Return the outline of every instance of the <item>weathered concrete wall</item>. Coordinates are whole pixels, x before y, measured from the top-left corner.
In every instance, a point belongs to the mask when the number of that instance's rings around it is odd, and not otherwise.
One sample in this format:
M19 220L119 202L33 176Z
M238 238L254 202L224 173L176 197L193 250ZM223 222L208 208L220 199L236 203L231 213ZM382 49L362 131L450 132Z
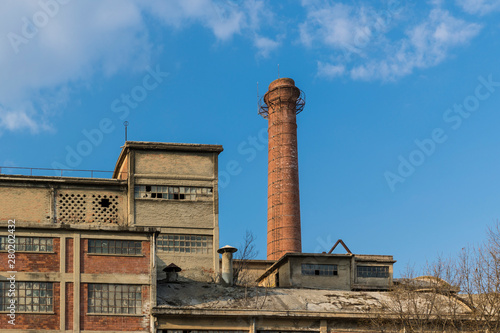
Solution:
M214 174L214 167L212 158L213 154L211 153L193 152L175 152L153 151L137 151L135 158L135 175L147 174L174 175L179 175L191 177L195 176L202 177L212 177Z
M50 188L43 188L12 186L5 185L0 187L0 222L5 222L11 219L14 219L19 222L27 222L50 223L52 218L52 211L51 207L52 197L52 193Z
M192 228L214 228L214 202L205 202L187 201L135 199L136 225L167 227Z
M181 268L183 270L179 274L179 280L209 281L208 282L216 281L218 274L214 271L213 262L213 254L182 254L162 252L163 251L157 251L157 278L161 280L165 278L167 274L162 270L169 264L173 263Z
M183 235L203 235L212 237L212 252L207 254L195 253L175 253L157 250L157 278L161 281L166 275L162 269L172 262L183 269L179 274L180 279L203 281L211 281L217 279L219 268L219 259L216 251L219 245L218 236L217 152L156 150L142 149L132 150L131 168L133 188L129 188L129 194L133 199L132 214L133 225L162 227L162 234ZM211 195L197 195L196 199L190 198L135 198L135 186L193 187L211 189Z
M313 256L307 257L299 257L291 258L290 262L291 266L291 281L293 286L297 286L313 288L318 288L342 290L351 290L350 281L351 268L350 267L351 257L337 257L323 258L319 259ZM337 265L338 275L330 276L320 276L302 275L302 264L320 264ZM280 281L281 279L281 268L280 270Z
M392 286L393 280L393 264L383 264L375 262L371 263L363 262L357 262L356 265L356 269L354 273L354 282L356 286L361 287L367 287L383 289L387 289ZM357 277L357 265L362 266L387 266L389 270L389 275L387 278L377 277Z

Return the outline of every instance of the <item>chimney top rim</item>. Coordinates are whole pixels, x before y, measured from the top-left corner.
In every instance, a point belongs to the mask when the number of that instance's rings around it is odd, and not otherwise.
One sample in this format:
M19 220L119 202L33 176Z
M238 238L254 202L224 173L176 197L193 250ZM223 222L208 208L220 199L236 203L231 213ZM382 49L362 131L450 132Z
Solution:
M295 87L295 82L293 79L289 78L280 78L271 82L268 89L270 91L279 87Z

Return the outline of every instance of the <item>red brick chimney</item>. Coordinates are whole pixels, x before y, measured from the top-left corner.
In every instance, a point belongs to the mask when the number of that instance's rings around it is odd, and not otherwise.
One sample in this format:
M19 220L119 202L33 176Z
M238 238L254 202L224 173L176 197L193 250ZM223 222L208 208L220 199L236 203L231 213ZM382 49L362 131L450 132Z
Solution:
M276 260L288 252L301 252L301 234L298 165L297 142L297 133L296 114L302 111L305 103L300 91L295 85L294 80L287 78L281 78L270 83L268 92L264 96L264 104L260 108L259 113L268 119L268 207L267 260Z

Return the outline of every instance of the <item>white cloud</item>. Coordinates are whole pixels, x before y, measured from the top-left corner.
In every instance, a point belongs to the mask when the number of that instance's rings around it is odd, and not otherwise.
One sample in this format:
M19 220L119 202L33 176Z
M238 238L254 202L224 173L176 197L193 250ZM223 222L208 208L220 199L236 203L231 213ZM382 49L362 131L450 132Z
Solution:
M33 133L50 129L49 120L57 108L61 108L70 97L72 85L81 83L88 84L98 76L109 77L121 71L141 71L149 64L151 49L147 17L154 17L168 29L181 29L193 24L199 24L210 30L218 41L226 41L243 32L248 35L260 55L267 56L279 46L279 42L263 36L257 32L261 24L261 17L267 15L262 1L255 0L242 2L229 0L179 0L175 1L149 0L112 0L90 1L60 0L5 0L0 2L0 80L0 130L27 130Z
M485 15L490 13L496 11L500 10L500 0L456 0L457 4L465 11L471 14Z
M318 60L318 74L325 77L332 78L344 75L346 71L346 69L344 65L335 65L327 63L319 62Z
M415 68L426 68L434 66L445 60L449 56L451 48L462 46L466 44L479 33L481 26L474 23L468 23L463 20L453 17L449 12L437 9L431 11L428 19L422 23L409 30L407 34L407 38L400 40L396 50L391 49L383 59L378 59L372 60L365 64L354 66L351 71L351 75L353 79L371 80L372 79L393 80L412 73Z
M347 50L351 52L359 53L365 45L371 42L373 38L374 25L377 24L378 19L375 12L371 9L364 6L356 7L339 3L331 5L326 5L323 7L314 6L309 8L306 22L300 24L300 38L303 44L310 47L314 44L319 43L337 49ZM380 29L385 29L384 25L380 24Z
M425 68L437 65L449 57L453 49L465 45L478 34L481 28L479 24L466 22L451 15L448 11L437 8L432 9L419 23L407 28L401 27L405 22L402 14L403 8L394 8L391 15L386 12L363 6L348 5L339 3L332 5L322 2L309 0L304 2L308 10L307 21L300 26L300 34L303 45L312 48L329 49L330 60L318 62L318 75L331 78L349 74L352 79L359 80L394 80L412 73L415 68ZM396 27L406 32L402 35L390 34Z
M277 49L281 44L279 41L273 40L269 38L257 35L254 39L254 44L259 51L258 50L258 55L262 56L263 57L267 57L271 54L270 53Z

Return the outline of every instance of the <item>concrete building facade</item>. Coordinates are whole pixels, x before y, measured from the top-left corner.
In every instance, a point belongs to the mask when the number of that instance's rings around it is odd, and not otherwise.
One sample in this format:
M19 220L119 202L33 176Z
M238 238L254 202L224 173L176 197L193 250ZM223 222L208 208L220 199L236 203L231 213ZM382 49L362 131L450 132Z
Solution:
M126 142L119 157L112 179L9 175L0 175L0 228L5 231L0 237L0 313L6 315L12 312L11 303L15 303L15 326L6 320L0 322L0 331L117 332L151 332L155 330L152 308L156 305L156 280L164 278L163 268L171 263L183 268L179 276L182 281L214 281L219 270L218 245L218 223L217 158L223 147L212 145Z

